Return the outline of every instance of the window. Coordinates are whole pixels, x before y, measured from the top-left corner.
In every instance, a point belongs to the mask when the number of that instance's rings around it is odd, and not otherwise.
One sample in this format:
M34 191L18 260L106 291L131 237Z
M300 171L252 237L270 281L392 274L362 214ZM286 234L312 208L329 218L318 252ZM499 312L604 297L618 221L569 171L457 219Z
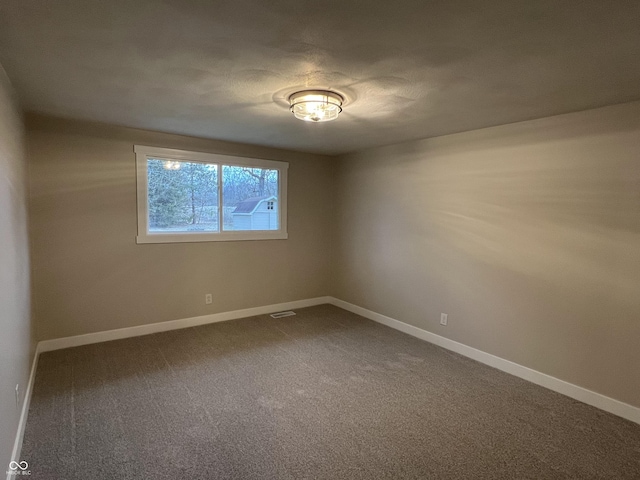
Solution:
M135 145L137 172L138 216L138 243L157 243L244 240L286 239L286 195L288 163Z

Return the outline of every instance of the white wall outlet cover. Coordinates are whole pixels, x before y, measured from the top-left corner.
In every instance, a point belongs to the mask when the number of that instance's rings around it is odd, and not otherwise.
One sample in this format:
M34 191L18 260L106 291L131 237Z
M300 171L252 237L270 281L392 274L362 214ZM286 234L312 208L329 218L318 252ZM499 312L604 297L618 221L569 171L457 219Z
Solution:
M446 326L448 321L448 314L444 313L441 313L440 324Z
M205 303L208 304L212 304L212 294L206 294L205 297Z

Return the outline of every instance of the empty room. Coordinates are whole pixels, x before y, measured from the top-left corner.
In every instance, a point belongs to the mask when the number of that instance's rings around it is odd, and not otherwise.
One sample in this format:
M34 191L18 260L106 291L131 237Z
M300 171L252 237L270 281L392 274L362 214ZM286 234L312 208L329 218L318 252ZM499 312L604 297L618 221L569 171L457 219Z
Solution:
M639 479L640 471L640 1L413 1L210 0L0 1L0 462L7 479L71 480L142 479Z

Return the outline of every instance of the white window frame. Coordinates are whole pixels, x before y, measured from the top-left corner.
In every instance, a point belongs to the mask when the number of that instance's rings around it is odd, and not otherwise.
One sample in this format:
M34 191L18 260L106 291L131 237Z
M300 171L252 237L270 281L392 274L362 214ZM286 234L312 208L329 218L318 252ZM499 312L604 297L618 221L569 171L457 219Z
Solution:
M287 239L287 176L289 163L285 162L189 151L152 146L134 145L136 160L138 236L135 241L139 244L154 243L229 241ZM148 232L148 169L147 163L149 158L168 160L214 164L218 165L218 190L219 232L179 232L175 233L159 232ZM253 231L249 230L237 231L222 231L222 165L248 167L279 170L278 180L279 230Z

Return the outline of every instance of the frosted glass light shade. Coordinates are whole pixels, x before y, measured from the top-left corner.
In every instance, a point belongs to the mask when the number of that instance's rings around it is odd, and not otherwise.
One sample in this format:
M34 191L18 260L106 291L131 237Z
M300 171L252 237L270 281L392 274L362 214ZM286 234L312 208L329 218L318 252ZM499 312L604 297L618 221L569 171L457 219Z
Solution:
M293 94L289 97L290 109L296 118L306 121L313 122L321 122L330 121L336 119L342 110L343 97L334 92L319 90L309 90L297 92Z

